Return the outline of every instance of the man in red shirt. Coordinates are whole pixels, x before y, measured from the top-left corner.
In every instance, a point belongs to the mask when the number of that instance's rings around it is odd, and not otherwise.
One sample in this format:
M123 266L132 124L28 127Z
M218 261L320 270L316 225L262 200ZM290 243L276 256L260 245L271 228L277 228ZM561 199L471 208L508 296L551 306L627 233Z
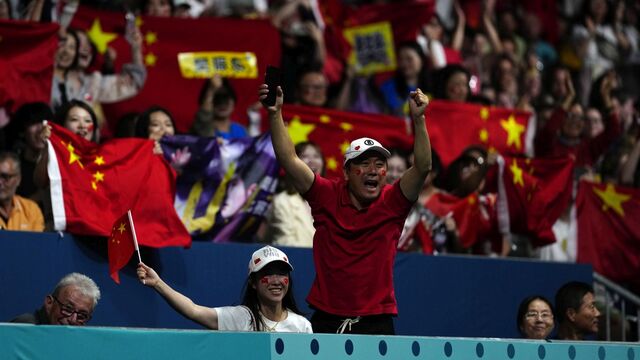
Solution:
M344 169L344 179L330 180L314 174L306 164L296 156L294 145L284 124L281 112L283 95L282 90L278 87L275 105L268 108L273 145L277 159L290 177L295 188L307 199L312 210L316 232L314 238L314 258L316 277L307 300L315 312L311 320L314 332L328 333L343 332L366 334L394 334L393 317L398 314L393 285L393 267L397 244L405 220L423 185L425 179L431 168L431 154L430 143L425 124L424 113L429 100L419 89L411 93L409 102L415 137L414 142L415 162L394 185L386 185L387 158L391 155L381 144L371 138L361 138L352 142L345 155ZM261 85L259 92L261 101L265 99L269 91L267 85Z

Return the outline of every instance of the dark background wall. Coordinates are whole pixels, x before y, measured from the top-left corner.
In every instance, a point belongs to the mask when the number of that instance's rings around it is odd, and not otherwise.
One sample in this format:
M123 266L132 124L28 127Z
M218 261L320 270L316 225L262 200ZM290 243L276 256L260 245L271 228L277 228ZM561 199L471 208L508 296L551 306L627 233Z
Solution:
M470 337L518 337L514 316L521 299L532 294L542 294L551 299L559 286L568 280L592 281L592 268L586 265L547 263L524 260L506 260L474 257L428 256L417 254L398 254L395 265L395 286L399 307L399 315L396 320L396 330L399 335ZM140 284L135 276L136 255L120 275L121 284L117 285L109 278L105 239L81 238L52 233L40 234L1 231L0 239L0 321L7 321L19 314L37 309L62 276L73 271L81 272L93 278L101 288L102 298L90 324L96 326L117 326L163 328L200 328L173 311L154 291ZM156 269L166 282L201 305L218 306L238 304L247 273L247 266L251 253L261 245L255 244L215 244L198 242L190 248L143 249L142 260ZM313 280L314 272L311 249L283 248L295 268L293 275L295 295L301 308L310 316L311 312L304 300Z

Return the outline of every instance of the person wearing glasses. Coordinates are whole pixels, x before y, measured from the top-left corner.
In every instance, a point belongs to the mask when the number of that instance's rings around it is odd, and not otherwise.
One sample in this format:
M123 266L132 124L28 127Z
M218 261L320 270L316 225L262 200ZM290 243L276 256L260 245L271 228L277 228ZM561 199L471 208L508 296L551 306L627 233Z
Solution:
M91 320L93 312L101 296L100 290L94 281L85 275L78 273L70 273L62 278L58 283L52 293L46 296L42 307L33 313L27 313L20 315L12 320L13 323L26 323L40 325L63 325L82 326L87 324Z
M554 318L553 307L549 300L540 295L535 295L525 298L519 305L517 320L517 327L523 338L530 339L547 339L554 328Z
M137 274L139 279L142 284L152 288L162 296L167 302L172 307L183 316L211 330L312 333L311 324L298 310L293 294L293 282L290 274L293 269L285 253L278 249L270 246L266 246L255 251L250 259L248 267L248 275L243 297L242 304L237 306L207 307L196 304L190 299L172 288L162 280L152 268L142 263L138 263Z

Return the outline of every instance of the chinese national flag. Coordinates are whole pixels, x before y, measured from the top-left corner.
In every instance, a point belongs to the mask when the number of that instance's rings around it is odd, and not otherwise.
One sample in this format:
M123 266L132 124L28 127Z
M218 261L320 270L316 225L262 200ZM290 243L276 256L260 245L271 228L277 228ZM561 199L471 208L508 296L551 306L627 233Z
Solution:
M578 228L578 247L577 262L582 263L592 263L594 270L623 285L632 287L634 291L640 290L640 228L640 190L622 187L611 184L598 184L580 181L576 203Z
M442 192L433 195L426 201L425 208L429 209L432 213L441 218L448 216L452 216L456 223L462 248L468 248L474 245L478 240L481 234L485 232L491 227L489 218L484 215L480 205L478 195L474 193L464 198L461 198Z
M50 102L54 55L58 44L57 32L58 24L46 24L29 22L0 20L0 107L6 108L10 114L20 106L29 102Z
M283 116L288 125L288 131L294 143L306 141L312 141L319 145L322 149L326 165L326 176L331 177L343 177L342 169L343 155L351 141L361 137L370 137L378 141L387 148L398 147L405 149L410 149L413 141L411 136L407 135L404 121L396 117L381 115L369 115L325 109L326 108L291 105L286 104L283 109Z
M535 127L529 113L504 108L490 107L473 104L433 100L429 105L427 112L427 126L431 140L432 147L436 149L445 167L449 165L468 145L480 144L492 151L496 151L501 154L515 156L526 154L532 150L532 138Z
M499 202L507 206L497 207L508 212L508 216L498 216L504 226L514 233L527 234L532 236L532 245L537 246L543 246L556 242L552 229L554 223L569 206L573 187L573 169L574 161L570 158L542 159L532 159L509 157L504 156L498 160L500 168L499 187Z
M136 215L139 244L154 247L177 246L190 246L191 238L174 210L175 174L161 155L153 155L153 141L138 139L116 139L99 145L85 140L55 124L51 124L52 130L49 145L49 157L48 172L50 180L51 196L55 230L65 230L74 234L100 236L110 236L112 232L112 224L130 208Z
M141 92L131 99L102 106L113 129L116 119L129 112L140 112L153 105L159 105L166 108L174 115L178 132L188 132L198 107L198 96L206 79L184 78L179 68L178 53L205 52L238 52L256 55L258 69L255 78L229 78L237 96L234 120L243 123L247 122L245 108L257 101L257 88L262 82L267 65L278 65L280 61L280 40L279 33L268 20L244 20L224 18L204 18L192 19L153 17L141 16L136 21L143 36L143 57L148 73L146 82ZM116 67L128 62L131 58L130 46L124 37L125 27L125 18L123 13L96 10L88 7L80 6L70 27L85 29L96 46L100 54L104 54L107 47L113 47L117 52Z
M110 275L116 283L120 283L118 271L128 263L135 249L134 246L134 241L133 232L129 222L128 214L125 214L116 220L111 230L111 234L108 241L108 248L109 270Z

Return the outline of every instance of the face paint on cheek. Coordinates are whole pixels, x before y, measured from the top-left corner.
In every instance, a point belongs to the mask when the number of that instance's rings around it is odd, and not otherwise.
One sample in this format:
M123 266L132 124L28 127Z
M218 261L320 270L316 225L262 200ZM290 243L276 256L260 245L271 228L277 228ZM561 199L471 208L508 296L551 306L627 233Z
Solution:
M360 169L356 169L355 172L356 175L358 176L362 174L362 170Z
M385 169L381 169L379 172L379 173L381 176L385 176L387 175L387 171Z
M94 125L92 124L88 125L87 128L88 132L92 133L94 129Z
M284 278L282 281L284 285L288 285L289 284L289 280L288 278Z
M263 284L268 284L269 282L269 277L267 276L265 276L261 278L260 281Z

